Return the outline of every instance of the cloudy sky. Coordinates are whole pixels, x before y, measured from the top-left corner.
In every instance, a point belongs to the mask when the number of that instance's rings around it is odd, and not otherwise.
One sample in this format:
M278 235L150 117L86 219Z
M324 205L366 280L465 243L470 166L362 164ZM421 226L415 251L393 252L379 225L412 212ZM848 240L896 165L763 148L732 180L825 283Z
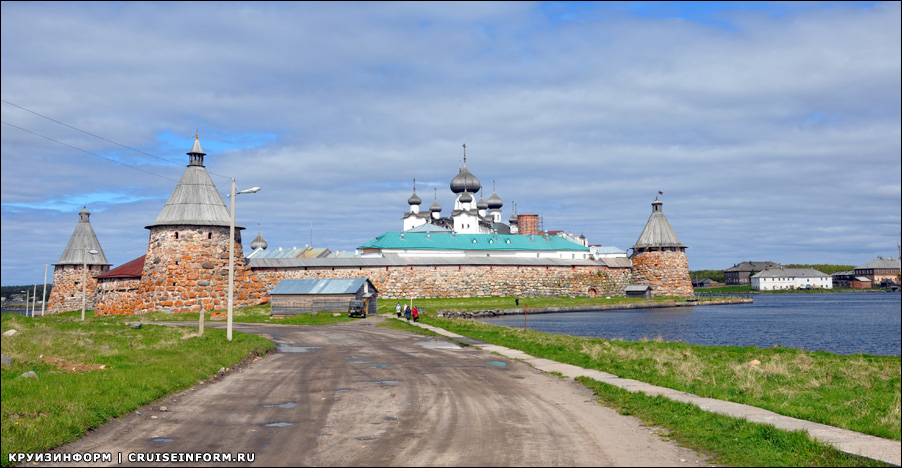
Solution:
M454 204L448 184L458 171L466 144L468 169L482 182L487 199L495 186L506 220L512 211L541 214L546 229L584 234L591 243L630 249L642 231L659 190L664 212L687 249L690 269L724 269L744 260L859 265L880 256L896 256L902 227L900 137L900 4L896 2L826 3L693 2L315 3L51 3L2 2L2 285L42 283L45 265L58 261L85 205L108 260L116 267L146 253L149 230L186 167L195 133L207 154L204 164L224 196L233 176L239 190L259 185L261 192L237 198L245 251L259 229L271 248L312 245L350 251L387 231L400 231L414 183L427 208L437 196L446 216Z

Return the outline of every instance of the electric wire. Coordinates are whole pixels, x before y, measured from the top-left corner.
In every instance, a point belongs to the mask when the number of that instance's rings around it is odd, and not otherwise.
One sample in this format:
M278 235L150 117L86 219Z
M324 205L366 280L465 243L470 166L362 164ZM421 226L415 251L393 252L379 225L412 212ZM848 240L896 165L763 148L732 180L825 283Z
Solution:
M184 165L181 163L172 161L120 143L109 139L86 131L21 106L4 99L0 99L0 102L4 103L66 127L104 141L141 154L175 165ZM152 172L135 167L125 163L120 162L94 154L82 149L63 143L51 138L9 123L3 121L3 123L35 135L92 155L97 156L140 171L155 175L159 175ZM230 181L230 177L215 173L208 170L209 174L224 178ZM171 180L173 179L163 176L159 176Z

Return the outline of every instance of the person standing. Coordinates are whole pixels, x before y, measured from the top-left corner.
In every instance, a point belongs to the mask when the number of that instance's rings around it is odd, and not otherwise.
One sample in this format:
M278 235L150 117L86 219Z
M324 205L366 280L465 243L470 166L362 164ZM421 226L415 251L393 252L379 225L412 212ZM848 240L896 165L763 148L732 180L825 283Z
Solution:
M412 310L412 314L413 320L414 322L418 322L419 315L417 306L414 306Z
M409 323L411 319L412 312L409 306L405 306L405 317L408 322Z
M400 318L401 316L401 312L402 308L400 303L399 301L396 305L396 312L397 318Z

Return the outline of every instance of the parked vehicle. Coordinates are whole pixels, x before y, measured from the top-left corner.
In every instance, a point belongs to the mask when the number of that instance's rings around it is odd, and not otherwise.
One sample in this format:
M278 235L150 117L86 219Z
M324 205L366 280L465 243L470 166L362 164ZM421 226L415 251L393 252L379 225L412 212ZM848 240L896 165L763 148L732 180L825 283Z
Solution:
M365 307L365 302L362 300L350 300L349 303L348 313L348 317L359 317L366 318L367 315Z

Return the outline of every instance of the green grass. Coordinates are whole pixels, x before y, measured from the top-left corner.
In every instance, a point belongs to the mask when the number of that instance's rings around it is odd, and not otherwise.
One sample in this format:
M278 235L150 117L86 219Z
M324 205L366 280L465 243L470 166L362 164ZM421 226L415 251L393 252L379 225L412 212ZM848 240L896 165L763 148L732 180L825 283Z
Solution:
M80 311L32 319L16 314L2 314L2 330L16 329L18 334L2 338L2 353L13 360L13 364L2 369L2 464L7 466L9 452L40 452L80 438L86 431L165 396L188 388L217 374L221 369L233 366L249 355L265 353L274 347L269 340L255 335L235 333L231 342L226 340L225 331L208 328L202 337L196 337L196 329L147 325L137 329L126 324L126 318L93 318L81 322ZM105 369L74 373L60 369L44 361L40 356L50 356L84 364L104 365ZM37 372L38 379L18 377L28 371Z
M302 314L281 318L270 317L270 305L239 308L233 308L233 322L248 323L263 323L293 325L328 325L348 322L359 319L347 317L347 312L321 312L314 314ZM120 321L163 322L174 321L199 322L199 313L182 313L176 314L160 312L148 313L149 314L106 317L98 317L102 319ZM225 310L205 312L205 323L222 323L226 321ZM214 318L213 314L220 315Z
M421 321L469 337L523 351L531 355L571 364L690 393L765 408L776 413L900 441L900 360L899 356L839 355L823 352L810 352L786 348L728 347L705 346L655 341L630 342L549 334L528 330L494 326L473 320L439 318L428 312L421 316Z
M631 393L624 389L579 376L578 381L593 391L602 403L617 410L622 414L640 418L643 422L668 429L668 437L683 446L699 452L709 454L715 463L730 466L835 466L843 467L862 466L892 466L885 463L844 453L827 445L814 441L803 432L793 432L776 429L772 426L748 422L740 419L704 411L694 405L673 401L662 396L652 397L639 392Z

